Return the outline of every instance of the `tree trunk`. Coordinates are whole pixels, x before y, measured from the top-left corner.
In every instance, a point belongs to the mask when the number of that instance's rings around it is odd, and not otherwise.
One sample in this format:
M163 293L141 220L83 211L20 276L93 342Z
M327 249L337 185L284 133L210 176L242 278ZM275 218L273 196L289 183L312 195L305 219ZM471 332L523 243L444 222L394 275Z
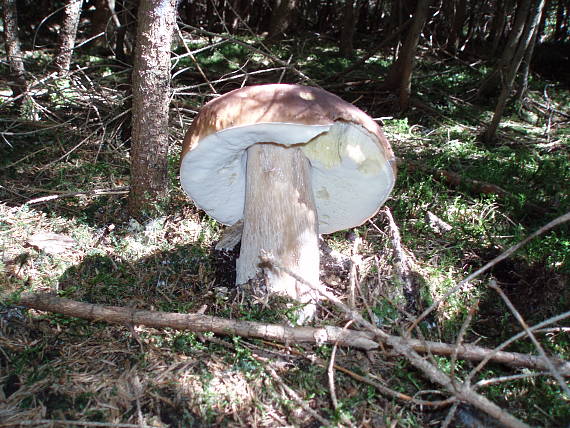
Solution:
M522 103L526 97L528 89L528 79L530 72L530 68L535 47L537 41L544 30L548 10L549 0L546 0L539 25L535 29L530 41L529 45L526 50L524 56L521 66L522 67L519 80L520 82L515 98Z
M2 0L2 17L4 25L4 38L8 62L10 67L10 80L8 83L11 88L13 93L13 97L17 97L27 92L27 84L25 76L25 71L22 53L20 47L17 18L16 0ZM19 109L22 105L25 97L21 97L15 102Z
M341 33L340 42L340 54L344 57L349 58L353 57L354 53L353 43L355 24L354 4L354 0L345 0L345 4L343 10L343 16Z
M461 42L463 34L463 27L465 23L466 13L466 0L458 0L454 3L455 9L453 15L453 19L448 40L448 47L452 53L457 52Z
M530 72L530 65L536 43L536 40L538 33L536 30L525 53L521 66L520 79L519 77L520 82L515 99L520 102L523 102L526 97L528 89L528 79Z
M135 31L136 27L136 23L134 17L137 15L138 3L133 0L121 0L116 2L117 17L119 21L119 26L117 30L115 45L115 55L117 60L125 64L132 65L132 59L134 40L136 37Z
M383 14L384 0L376 0L372 14L369 23L369 32L378 31L382 28L380 24L383 19Z
M522 0L517 8L515 19L502 55L494 70L491 73L483 82L476 96L485 98L491 94L496 92L501 82L501 77L505 75L507 71L512 65L513 58L516 52L518 44L521 38L529 12L531 0Z
M130 214L138 219L157 214L161 210L156 205L164 201L168 192L167 162L168 146L168 110L170 95L170 51L176 15L176 0L141 0L138 15L137 43L135 51L133 74L133 115L131 157L131 179L128 205Z
M64 16L59 36L59 40L58 53L55 59L55 64L57 69L60 74L66 74L69 72L73 50L75 43L82 5L82 0L67 0L64 10Z
M110 2L109 0L94 0L95 10L91 18L91 25L89 31L89 38L95 37L95 39L90 43L94 46L105 46L106 38L102 36L97 37L100 33L106 33L113 14L112 6L114 9L114 1Z
M569 6L565 6L565 1L559 0L558 1L556 12L556 16L554 36L554 41L564 42L568 36L567 37L568 27L568 15L569 13L567 8L570 8Z
M490 143L494 141L497 129L503 114L507 101L510 96L514 81L526 51L529 49L533 37L539 25L544 8L545 0L537 0L535 6L530 12L510 66L505 72L502 79L503 85L500 93L492 120L484 135L484 141Z
M371 12L370 5L369 1L365 0L357 0L357 4L356 8L358 12L358 17L355 23L355 27L359 33L367 33L369 30L370 18Z
M275 0L272 12L268 37L269 40L276 40L281 38L289 26L293 9L296 8L297 0Z
M427 19L429 6L429 0L418 0L412 23L407 35L403 46L396 61L391 66L386 79L384 86L397 92L399 97L399 110L404 111L408 108L411 91L411 81L417 47L421 33Z
M497 0L497 9L493 17L492 25L491 27L489 39L491 44L491 55L494 56L496 54L503 37L507 20L507 9L510 5L510 0ZM509 5L506 3L509 2Z
M246 194L245 198L244 221L240 255L237 261L236 284L244 284L251 281L255 291L264 293L259 288L265 285L267 292L285 295L303 303L309 303L303 312L302 318L309 318L315 310L314 303L319 298L311 288L280 271L260 268L260 252L264 250L272 254L278 264L296 273L311 284L318 284L319 275L318 220L312 190L309 161L298 147L288 148L268 143L252 145L247 151Z

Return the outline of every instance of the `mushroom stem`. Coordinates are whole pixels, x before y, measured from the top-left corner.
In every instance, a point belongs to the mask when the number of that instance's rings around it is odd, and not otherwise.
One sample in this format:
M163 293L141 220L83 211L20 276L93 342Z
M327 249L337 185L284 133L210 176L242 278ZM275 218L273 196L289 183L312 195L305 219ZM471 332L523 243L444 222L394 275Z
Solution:
M313 290L283 272L259 267L261 249L271 253L280 265L298 274L307 281L318 285L319 274L318 220L311 183L310 166L309 161L298 147L286 147L271 143L261 143L253 145L247 149L247 160L244 223L240 255L237 261L237 271L236 282L239 286L263 274L267 292L286 295L302 303L314 303L317 299ZM314 309L314 305L309 305L304 312L306 317Z

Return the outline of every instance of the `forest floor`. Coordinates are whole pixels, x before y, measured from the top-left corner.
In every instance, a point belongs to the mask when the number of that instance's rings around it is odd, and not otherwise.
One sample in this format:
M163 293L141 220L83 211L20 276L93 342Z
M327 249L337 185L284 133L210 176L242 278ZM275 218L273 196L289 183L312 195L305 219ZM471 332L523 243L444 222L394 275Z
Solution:
M385 208L369 222L353 230L322 236L321 280L344 302L355 288L355 308L374 325L391 334L401 334L420 313L471 273L570 208L570 88L532 76L528 101L510 106L494 145L484 145L479 137L492 116L494 99L475 99L477 86L489 68L483 64L423 53L414 76L412 109L401 117L392 113L395 97L378 89L391 59L378 54L357 67L337 54L335 48L309 40L301 46L286 42L273 46L271 56L291 59L292 71L267 56L229 40L188 40L189 49L208 48L194 55L212 83L204 83L182 45L173 63L174 89L171 112L170 197L159 217L139 222L126 216L126 197L129 179L129 147L122 142L129 120L125 90L127 73L105 56L82 54L69 79L57 80L47 71L51 56L39 50L25 60L33 78L32 97L21 113L11 108L5 83L0 80L0 130L0 291L0 426L202 427L351 426L389 427L446 426L495 426L493 420L468 404L428 405L451 396L408 361L385 347L369 352L323 344L286 343L141 326L113 325L24 308L17 301L21 292L49 292L82 302L182 313L198 312L229 319L291 324L295 309L277 299L268 302L236 298L233 282L235 254L221 254L213 249L224 228L196 208L180 189L177 175L182 136L199 107L216 92L224 93L245 83L292 82L319 84L380 120L400 162L396 187ZM570 360L570 285L570 230L567 224L549 230L445 299L412 333L419 339L454 344L460 341L492 349L523 329L493 285L497 283L529 326L550 320L536 336L548 355ZM470 380L478 392L532 426L563 427L570 421L570 404L558 381L545 372L488 363ZM478 362L430 354L429 360L444 373L465 380ZM311 326L346 326L350 318L329 303L322 304ZM537 349L527 337L510 344L507 351L537 355ZM394 234L401 234L400 255Z

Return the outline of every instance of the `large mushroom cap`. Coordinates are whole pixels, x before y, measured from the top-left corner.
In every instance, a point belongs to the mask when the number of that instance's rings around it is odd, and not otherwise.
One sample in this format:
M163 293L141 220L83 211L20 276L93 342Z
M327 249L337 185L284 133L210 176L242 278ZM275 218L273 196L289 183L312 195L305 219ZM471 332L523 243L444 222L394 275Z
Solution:
M244 209L246 149L255 143L271 143L287 146L300 146L310 162L313 192L317 209L320 233L329 233L360 225L375 214L385 201L393 187L395 179L395 158L388 142L379 126L364 112L336 96L321 89L296 85L273 84L246 87L232 91L205 104L184 138L180 176L182 187L200 208L221 223L231 225L242 218Z

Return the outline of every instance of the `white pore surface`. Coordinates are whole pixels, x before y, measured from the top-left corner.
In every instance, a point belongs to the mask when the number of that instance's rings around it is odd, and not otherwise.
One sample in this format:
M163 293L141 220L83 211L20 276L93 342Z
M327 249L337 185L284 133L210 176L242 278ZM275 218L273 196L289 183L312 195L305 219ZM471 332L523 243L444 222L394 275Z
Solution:
M312 165L312 183L319 220L319 233L330 233L359 225L375 213L387 198L394 184L392 169L374 135L357 125L338 122L333 125L304 125L285 123L262 123L225 129L201 140L196 148L186 154L182 160L180 177L183 188L200 208L221 223L231 225L243 217L245 188L246 148L260 142L270 142L287 146L302 144L302 149Z

